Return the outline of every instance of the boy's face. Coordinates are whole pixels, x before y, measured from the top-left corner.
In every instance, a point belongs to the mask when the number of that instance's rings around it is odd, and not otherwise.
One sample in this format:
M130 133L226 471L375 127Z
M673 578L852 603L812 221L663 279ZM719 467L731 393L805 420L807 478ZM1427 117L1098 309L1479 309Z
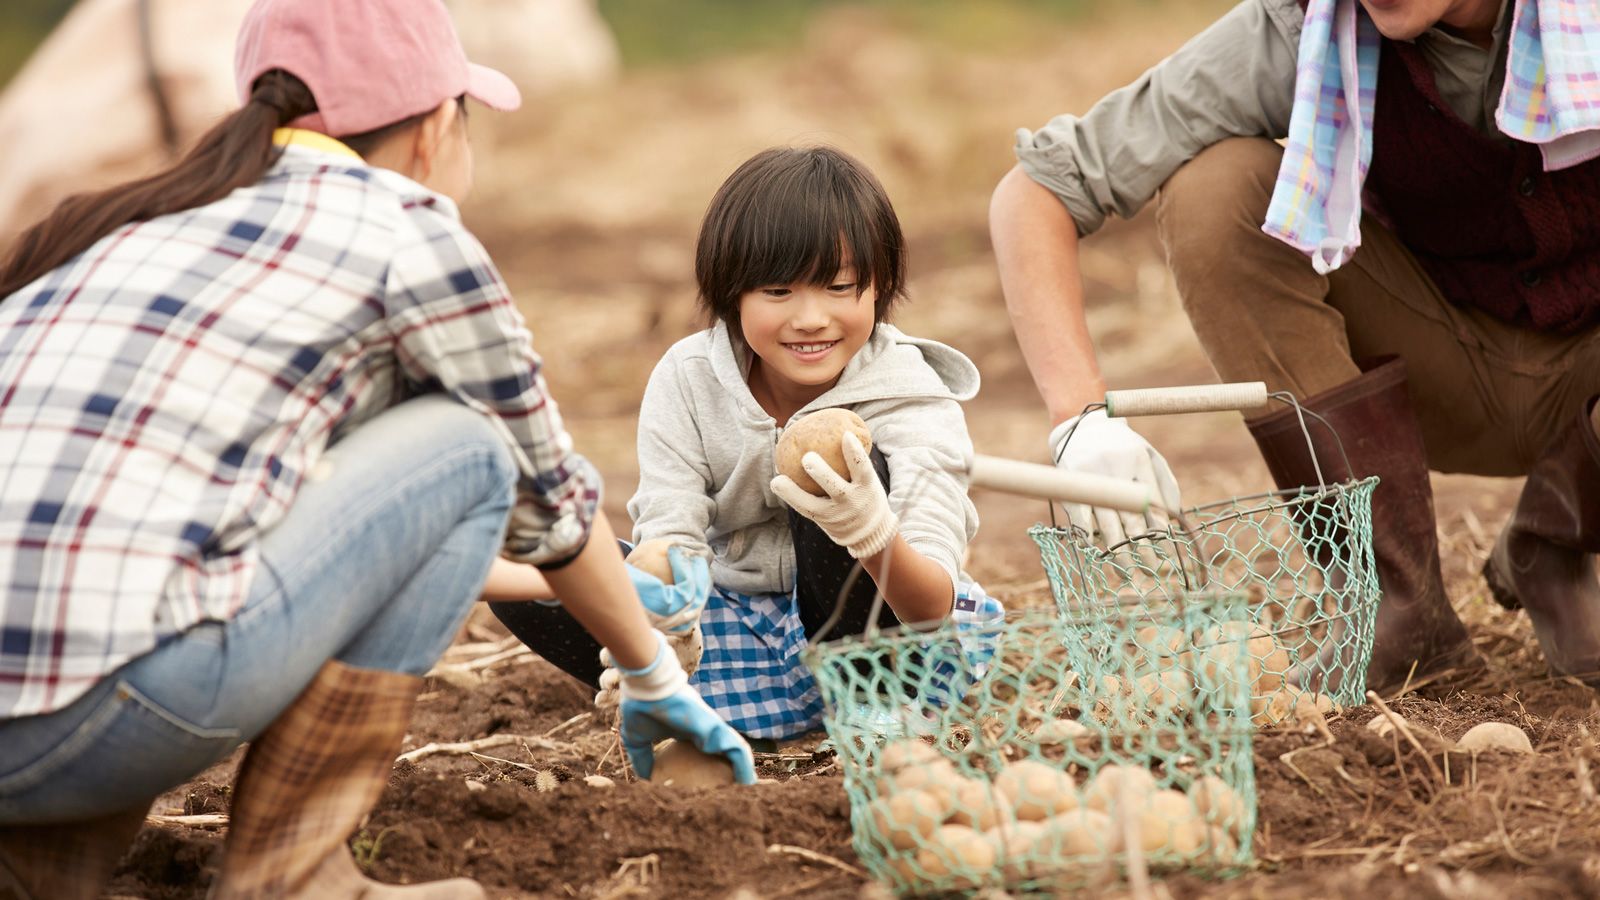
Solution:
M846 364L868 342L875 323L875 293L870 287L858 294L855 269L847 264L825 288L809 284L769 285L745 293L740 300L740 318L745 342L760 359L764 375L773 387L790 394L817 396L834 385Z

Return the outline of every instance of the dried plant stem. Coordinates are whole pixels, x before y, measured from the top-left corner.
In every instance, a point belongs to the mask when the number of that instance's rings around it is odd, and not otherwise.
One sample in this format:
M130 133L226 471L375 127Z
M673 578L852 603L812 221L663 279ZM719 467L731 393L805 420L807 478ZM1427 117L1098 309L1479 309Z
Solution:
M554 741L538 736L507 734L498 734L470 741L449 743L431 743L402 754L397 758L396 762L416 762L431 756L443 754L469 754L492 747L520 741L542 749L556 751L568 751L576 749L572 744Z
M829 866L856 877L867 879L868 875L864 870L844 862L834 857L802 847L782 844L772 844L767 847L766 852L771 855L788 855L800 857L810 861Z

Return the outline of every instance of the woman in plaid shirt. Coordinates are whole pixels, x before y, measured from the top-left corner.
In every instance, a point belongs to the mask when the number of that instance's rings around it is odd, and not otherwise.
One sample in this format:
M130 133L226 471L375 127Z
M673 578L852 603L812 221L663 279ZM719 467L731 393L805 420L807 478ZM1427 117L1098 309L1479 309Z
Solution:
M520 103L509 79L467 62L440 0L259 0L240 33L236 72L243 104L169 172L65 203L17 242L0 275L0 896L94 898L155 796L251 742L235 787L227 854L214 896L390 896L360 874L342 843L383 789L424 673L453 639L497 552L540 569L624 672L622 734L635 767L648 776L651 743L669 735L732 758L741 781L754 781L749 748L701 700L660 635L649 627L598 503L599 476L573 449L504 283L455 210L472 181L464 96L504 110ZM473 881L436 884L429 897L482 897Z

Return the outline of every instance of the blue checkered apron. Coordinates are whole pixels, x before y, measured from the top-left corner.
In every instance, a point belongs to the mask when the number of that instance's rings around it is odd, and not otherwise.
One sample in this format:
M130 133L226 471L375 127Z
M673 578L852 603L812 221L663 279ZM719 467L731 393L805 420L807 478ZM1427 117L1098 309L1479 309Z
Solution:
M800 658L807 644L794 593L747 594L714 587L700 619L705 644L701 664L690 681L706 701L736 730L749 737L784 739L822 728L823 703L815 679ZM995 621L1004 615L1003 607L974 582L962 581L951 616L959 626ZM975 647L968 650L986 658L990 650Z

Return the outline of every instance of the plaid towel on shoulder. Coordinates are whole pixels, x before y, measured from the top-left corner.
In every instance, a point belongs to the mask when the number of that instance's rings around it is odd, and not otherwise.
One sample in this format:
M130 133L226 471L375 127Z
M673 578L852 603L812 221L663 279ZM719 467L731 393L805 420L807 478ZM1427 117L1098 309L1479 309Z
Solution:
M1346 263L1360 245L1361 191L1372 156L1371 130L1381 36L1357 0L1310 0L1300 40L1294 100L1286 148L1263 230L1308 254L1316 271L1324 274ZM1600 6L1592 0L1512 0L1517 3L1508 53L1505 85L1496 113L1497 126L1510 138L1540 145L1546 171L1559 170L1600 156Z

